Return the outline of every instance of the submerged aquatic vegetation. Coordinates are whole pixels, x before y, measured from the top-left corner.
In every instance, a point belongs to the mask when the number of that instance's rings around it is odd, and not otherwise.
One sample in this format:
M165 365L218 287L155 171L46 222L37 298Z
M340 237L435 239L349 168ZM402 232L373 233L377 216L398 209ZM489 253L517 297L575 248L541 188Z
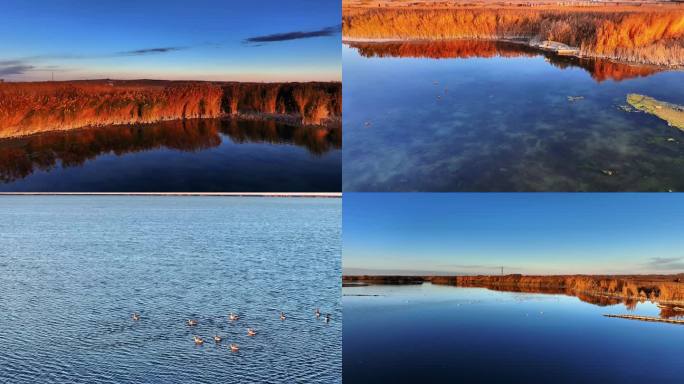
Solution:
M684 106L679 105L657 100L648 96L637 94L629 94L627 97L627 101L630 105L638 110L654 115L667 122L671 126L684 130Z

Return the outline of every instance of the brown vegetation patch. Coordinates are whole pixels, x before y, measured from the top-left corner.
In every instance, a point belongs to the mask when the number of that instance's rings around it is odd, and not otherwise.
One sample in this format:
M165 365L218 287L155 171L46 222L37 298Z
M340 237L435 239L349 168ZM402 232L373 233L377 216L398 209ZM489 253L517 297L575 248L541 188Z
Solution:
M341 83L284 83L276 84L152 81L92 81L25 83L0 83L0 138L23 136L47 131L66 130L89 126L148 123L177 119L208 118L220 117L225 114L288 114L298 123L304 125L319 125L338 120L341 113Z
M509 7L495 8L467 7L445 8L356 8L346 7L343 21L343 34L345 38L358 39L523 39L531 41L554 41L580 48L581 55L624 61L673 66L684 66L684 9L671 7L663 8L654 7L634 8L606 7L594 9L564 7L548 8L515 8Z

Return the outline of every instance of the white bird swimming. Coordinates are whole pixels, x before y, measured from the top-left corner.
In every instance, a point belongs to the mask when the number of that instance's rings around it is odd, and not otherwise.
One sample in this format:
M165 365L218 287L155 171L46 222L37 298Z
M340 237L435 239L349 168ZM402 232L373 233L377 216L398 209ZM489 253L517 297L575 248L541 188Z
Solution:
M230 350L234 352L240 351L239 350L239 346L236 344L230 344Z
M250 336L254 336L256 335L256 331L252 328L248 328L247 331L247 335Z
M194 343L197 345L201 345L205 342L204 341L201 337L197 336L193 336Z
M196 326L198 323L198 321L193 319L190 319L186 321L186 324L189 326Z
M228 317L230 321L235 321L239 319L239 315L231 313L230 313Z
M283 313L285 312L281 312L280 315L280 320L285 320L286 318L285 314Z
M222 337L218 335L214 335L216 336L213 336L214 341L218 344L219 343L221 343L222 339Z
M319 318L321 314L319 308L316 308L315 312L315 316L318 318Z
M140 315L137 313L133 313L131 317L132 319L132 320L136 321L140 320Z

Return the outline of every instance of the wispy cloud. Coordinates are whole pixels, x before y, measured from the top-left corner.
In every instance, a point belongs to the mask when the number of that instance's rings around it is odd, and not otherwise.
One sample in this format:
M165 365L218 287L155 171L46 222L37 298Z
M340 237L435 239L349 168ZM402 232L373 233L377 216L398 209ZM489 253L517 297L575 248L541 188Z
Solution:
M652 257L646 265L656 270L680 270L684 269L684 257Z
M21 65L20 64L24 63L20 60L0 60L0 66Z
M101 55L94 55L90 56L74 54L57 54L41 55L9 60L0 60L0 76L10 76L23 75L30 71L60 71L67 70L57 65L40 65L41 62L58 59L77 60L119 57L163 54L187 49L187 47L154 47L152 48L146 48Z
M0 61L0 76L21 75L36 68L34 66L19 60L9 60L7 61Z
M257 43L267 43L310 38L331 36L341 32L341 23L340 25L332 26L312 31L296 31L249 37L243 41L248 44Z
M157 47L153 48L149 48L133 50L120 52L116 55L123 56L139 56L153 54L160 54L179 51L187 48L185 47Z

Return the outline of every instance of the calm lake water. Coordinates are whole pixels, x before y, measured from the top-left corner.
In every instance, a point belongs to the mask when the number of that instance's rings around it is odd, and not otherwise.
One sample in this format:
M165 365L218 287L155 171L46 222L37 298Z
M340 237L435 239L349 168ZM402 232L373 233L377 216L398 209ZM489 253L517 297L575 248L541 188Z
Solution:
M637 93L684 106L684 72L557 56L510 43L457 41L445 42L362 44L345 45L343 49L344 89L344 135L343 190L349 191L684 191L684 133L652 115L622 110L628 93Z
M342 323L340 291L340 243L341 199L190 197L60 197L0 197L0 383L217 383L262 382L341 383ZM316 306L333 317L329 324L313 316ZM242 316L237 322L229 322L226 315L233 310ZM194 346L193 334L206 338L204 346ZM199 325L191 328L184 323L191 318L199 320ZM218 333L225 341L217 346L211 338ZM254 338L246 335L247 326L259 332ZM236 354L228 349L229 342L241 346ZM143 316L138 322L131 319L133 311ZM285 322L278 319L281 310L288 314Z
M344 322L344 379L351 383L371 382L376 383L423 382L506 383L681 383L684 364L682 349L684 342L684 326L660 323L651 323L602 317L603 313L635 313L658 316L658 308L650 303L640 304L631 312L623 304L603 307L583 302L577 298L563 295L499 292L476 288L461 288L424 284L413 286L376 286L343 288Z
M156 124L115 126L83 129L74 131L43 134L20 139L0 140L0 191L161 192L199 192L260 191L333 192L341 190L341 128L297 128L269 121L243 121L212 119L197 119L161 122Z

